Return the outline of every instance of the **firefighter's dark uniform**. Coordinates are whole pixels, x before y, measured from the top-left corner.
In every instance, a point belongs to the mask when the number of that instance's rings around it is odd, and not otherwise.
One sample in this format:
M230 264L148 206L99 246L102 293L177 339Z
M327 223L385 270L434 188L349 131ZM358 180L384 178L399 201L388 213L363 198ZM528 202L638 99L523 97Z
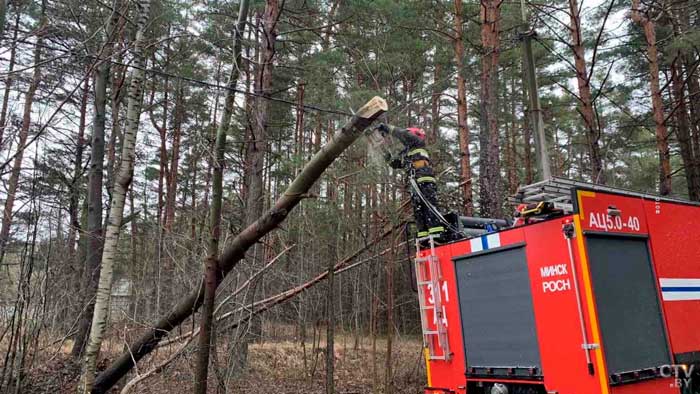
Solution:
M392 157L389 153L386 158L392 168L406 168L409 177L415 180L421 193L425 199L429 203L439 212L437 201L437 191L436 182L428 153L425 147L425 140L408 130L389 125L380 125L380 130L387 132L400 141L404 146L398 157ZM440 220L435 214L423 201L411 186L411 200L417 227L417 237L421 238L430 235L440 236L445 230Z

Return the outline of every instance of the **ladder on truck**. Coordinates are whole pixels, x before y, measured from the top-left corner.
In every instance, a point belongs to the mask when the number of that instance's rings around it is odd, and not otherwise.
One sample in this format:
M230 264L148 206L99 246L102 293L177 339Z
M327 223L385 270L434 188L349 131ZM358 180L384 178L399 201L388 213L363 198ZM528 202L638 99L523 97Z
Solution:
M556 208L561 209L566 213L573 213L574 209L574 191L580 189L593 191L604 192L658 201L678 202L688 204L689 202L682 199L645 193L617 187L613 187L558 177L553 177L550 179L519 187L515 195L509 198L509 202L512 204L534 203L545 202L553 203ZM698 204L694 202L690 204Z
M443 306L441 286L442 275L438 257L435 251L434 236L429 236L416 239L416 246L415 269L424 347L428 352L429 360L449 360L451 356L448 339ZM421 256L420 244L424 242L429 242L429 254ZM433 328L430 324L430 312L432 312L433 322ZM425 296L431 296L433 302L429 303ZM439 347L441 351L437 352Z

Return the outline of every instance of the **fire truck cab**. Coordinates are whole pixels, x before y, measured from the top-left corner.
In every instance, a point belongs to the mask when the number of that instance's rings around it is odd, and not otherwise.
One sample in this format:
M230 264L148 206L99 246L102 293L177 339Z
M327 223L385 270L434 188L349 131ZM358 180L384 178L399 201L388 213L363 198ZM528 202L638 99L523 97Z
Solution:
M700 206L690 202L555 178L523 188L518 196L519 202L548 201L564 207L562 216L437 246L429 239L429 246L418 249L415 261L416 277L421 314L427 374L426 394L513 394L696 394L700 392L700 233L698 229Z

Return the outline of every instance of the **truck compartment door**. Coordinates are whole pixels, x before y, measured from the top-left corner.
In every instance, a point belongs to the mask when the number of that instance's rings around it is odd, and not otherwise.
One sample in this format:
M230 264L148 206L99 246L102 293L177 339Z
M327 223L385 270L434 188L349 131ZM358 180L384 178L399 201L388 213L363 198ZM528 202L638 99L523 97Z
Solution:
M592 282L607 368L613 383L625 380L625 375L637 371L648 371L670 363L670 355L660 305L654 272L652 268L646 236L601 235L588 233L586 239Z
M477 377L488 377L501 376L534 378L542 374L533 307L530 282L524 244L521 244L480 252L454 258L455 264L467 369L467 376Z

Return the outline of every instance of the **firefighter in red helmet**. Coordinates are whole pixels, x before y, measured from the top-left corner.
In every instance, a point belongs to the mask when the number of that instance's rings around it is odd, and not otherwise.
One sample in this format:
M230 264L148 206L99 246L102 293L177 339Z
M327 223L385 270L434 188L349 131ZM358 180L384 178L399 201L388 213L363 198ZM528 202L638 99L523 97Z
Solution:
M425 148L425 133L421 128L411 127L405 129L390 125L381 124L376 128L385 134L389 134L401 142L404 148L396 157L387 152L385 158L391 167L398 169L403 168L407 171L411 184L418 187L411 187L411 200L417 227L417 237L421 238L430 235L441 237L445 231L444 227L439 216L439 209L437 201L437 187L428 152Z

